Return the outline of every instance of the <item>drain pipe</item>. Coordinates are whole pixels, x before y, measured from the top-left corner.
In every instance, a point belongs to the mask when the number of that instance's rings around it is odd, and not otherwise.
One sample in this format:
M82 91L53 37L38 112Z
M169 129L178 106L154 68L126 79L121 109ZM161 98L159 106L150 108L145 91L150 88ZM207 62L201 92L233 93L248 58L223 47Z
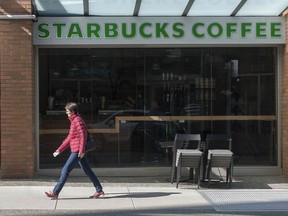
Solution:
M37 17L34 15L0 15L0 20L27 20L31 19L35 21L36 19L37 21Z

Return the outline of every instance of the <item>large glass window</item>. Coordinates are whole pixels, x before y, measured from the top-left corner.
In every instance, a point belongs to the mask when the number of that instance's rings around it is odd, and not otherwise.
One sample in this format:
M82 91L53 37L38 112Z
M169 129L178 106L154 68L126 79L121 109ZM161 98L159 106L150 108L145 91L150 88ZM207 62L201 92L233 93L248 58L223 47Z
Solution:
M65 104L71 100L80 103L81 114L85 120L90 132L96 140L98 146L96 150L89 153L89 158L93 166L101 167L136 166L171 166L171 146L176 133L200 133L204 142L207 133L226 133L231 134L232 138L233 151L235 155L235 165L258 166L277 165L276 78L276 48L261 48L256 48L136 48L66 49L44 48L39 49L39 101L40 137L39 142L40 168L50 168L60 166L66 157L52 158L52 153L61 143L68 133L69 123L64 111ZM68 150L63 154L69 154Z

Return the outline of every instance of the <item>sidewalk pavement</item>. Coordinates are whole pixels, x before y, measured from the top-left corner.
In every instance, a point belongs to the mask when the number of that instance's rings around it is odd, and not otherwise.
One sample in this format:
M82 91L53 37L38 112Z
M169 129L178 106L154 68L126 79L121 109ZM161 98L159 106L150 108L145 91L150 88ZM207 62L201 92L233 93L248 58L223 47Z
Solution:
M98 199L89 199L90 195L94 194L95 190L87 179L83 177L76 177L70 178L60 194L58 200L52 200L46 197L43 192L53 189L56 179L42 178L36 178L32 180L0 180L0 215L92 215L146 215L210 215L251 215L288 215L288 181L280 176L272 177L242 177L235 178L231 189L227 189L227 184L215 181L208 188L206 183L199 190L193 182L181 182L177 190L174 184L170 184L169 179L165 178L150 178L144 177L140 178L134 177L126 178L114 177L100 177L106 195Z

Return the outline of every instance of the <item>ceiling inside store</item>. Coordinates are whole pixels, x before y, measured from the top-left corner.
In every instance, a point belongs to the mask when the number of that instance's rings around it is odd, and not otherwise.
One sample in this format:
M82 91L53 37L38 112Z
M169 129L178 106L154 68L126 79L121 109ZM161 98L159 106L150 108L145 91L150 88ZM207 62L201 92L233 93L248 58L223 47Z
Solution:
M34 8L35 15L39 17L44 16L44 17L49 16L99 16L152 16L187 16L191 17L196 16L234 16L238 17L243 16L282 16L284 12L288 7L288 0L32 0Z

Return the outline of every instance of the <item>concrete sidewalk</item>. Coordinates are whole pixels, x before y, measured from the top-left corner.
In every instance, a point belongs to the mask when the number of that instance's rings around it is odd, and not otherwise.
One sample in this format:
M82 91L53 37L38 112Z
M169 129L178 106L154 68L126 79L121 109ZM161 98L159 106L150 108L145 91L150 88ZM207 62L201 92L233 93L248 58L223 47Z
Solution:
M170 208L176 208L183 209L192 208L211 209L211 206L208 201L195 190L180 189L160 187L106 187L105 190L106 195L98 199L89 199L88 197L94 193L94 187L64 187L58 200L52 200L44 196L43 191L47 191L48 187L40 186L4 186L0 188L0 209L38 209L50 210L54 209L81 210L136 210Z
M175 215L214 215L273 215L288 215L288 185L285 179L278 177L250 177L236 178L230 190L225 183L215 182L211 184L209 188L204 185L199 190L195 184L188 182L184 182L180 184L178 189L166 179L140 178L113 178L100 178L103 184L106 195L99 199L89 199L88 197L96 191L91 185L87 178L70 178L60 194L58 200L52 200L46 197L42 192L52 190L56 180L49 180L49 178L29 180L0 180L0 215L80 215L93 215L102 213L101 215Z

